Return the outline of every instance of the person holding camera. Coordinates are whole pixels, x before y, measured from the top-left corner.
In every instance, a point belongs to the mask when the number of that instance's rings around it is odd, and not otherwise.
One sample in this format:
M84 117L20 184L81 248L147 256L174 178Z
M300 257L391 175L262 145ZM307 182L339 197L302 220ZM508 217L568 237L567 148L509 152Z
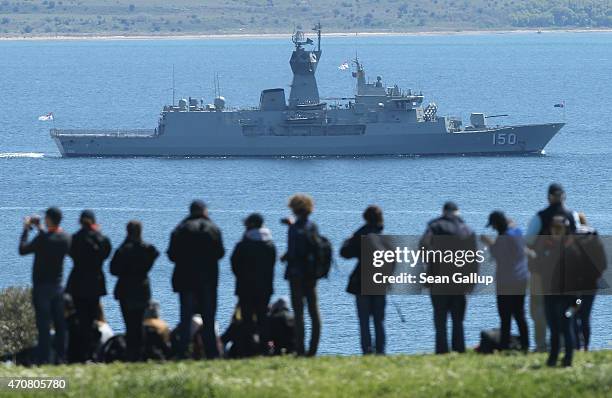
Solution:
M65 330L62 281L64 259L70 248L71 239L60 227L62 216L61 210L55 207L49 207L45 213L45 221L46 231L40 224L40 218L36 216L26 217L19 245L19 255L34 254L34 258L32 274L32 297L38 333L38 344L36 350L38 364L48 363L50 358L50 347L51 343L50 330L50 323L53 322L55 333L54 339L56 356L56 363L62 363L65 359ZM28 242L29 231L34 229L38 231L38 235Z
M107 294L103 269L103 263L109 256L111 252L111 244L109 239L101 233L94 214L92 210L84 210L81 214L80 219L81 229L72 236L72 244L70 250L70 254L74 264L67 283L66 291L72 296L79 325L79 336L78 336L80 360L82 362L92 359L97 346L96 329L94 323L100 304L100 297Z

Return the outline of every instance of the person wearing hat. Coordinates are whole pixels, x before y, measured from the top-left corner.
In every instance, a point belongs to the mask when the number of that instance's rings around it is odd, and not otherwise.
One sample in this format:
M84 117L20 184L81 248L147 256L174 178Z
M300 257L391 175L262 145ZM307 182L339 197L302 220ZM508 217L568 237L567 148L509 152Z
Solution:
M243 324L244 338L251 341L256 334L260 341L264 342L265 323L269 300L273 293L274 268L276 261L276 249L269 229L264 226L264 219L259 213L253 213L244 220L245 231L241 241L236 244L231 257L232 270L236 278L235 293L238 298Z
M46 230L40 225L40 219L36 216L26 217L19 245L19 255L34 254L32 273L32 298L35 314L36 325L38 332L38 343L36 349L36 358L38 364L49 363L51 342L50 331L50 325L53 321L55 333L55 342L56 361L60 363L65 361L65 326L62 282L64 257L68 254L70 247L70 236L61 229L62 212L56 207L51 207L46 210L44 218ZM36 237L28 241L29 230L35 229L39 232Z
M102 234L94 213L92 210L84 210L81 214L79 221L81 226L80 230L73 234L70 255L73 261L73 267L68 279L66 290L72 297L79 326L77 339L79 348L77 352L81 355L78 361L83 362L93 359L97 340L95 333L94 321L99 310L100 298L107 294L103 269L103 263L109 257L112 248L109 238Z
M450 283L434 283L429 286L434 313L435 341L435 354L449 353L447 334L447 320L449 313L452 321L452 331L451 346L452 350L460 353L465 352L465 340L463 323L467 304L466 295L473 286L465 284L461 285ZM429 222L426 230L420 241L420 246L426 250L447 251L468 250L476 252L476 236L469 226L464 222L459 213L459 209L456 203L449 201L444 204L441 216ZM448 277L457 272L469 272L475 264L473 262L469 262L459 268L453 264L433 261L428 264L427 274L437 276L443 275Z
M546 319L543 296L544 282L542 277L534 265L537 260L539 248L541 248L542 236L551 235L551 228L553 220L556 216L562 217L567 224L568 234L574 234L579 223L578 218L578 214L567 208L565 204L566 198L566 193L562 185L558 183L551 183L548 188L547 195L549 206L537 213L529 222L525 235L527 245L533 250L534 256L530 256L529 263L529 269L531 273L530 282L530 314L534 324L534 331L536 347L537 352L547 352L546 335Z
M179 294L180 308L179 343L177 350L179 358L187 358L190 339L190 331L193 314L200 314L204 324L201 330L206 358L219 358L215 329L215 320L217 305L217 292L219 272L218 262L225 254L221 232L209 217L206 204L200 200L196 200L191 203L189 216L179 223L172 233L167 251L168 258L175 264L172 279L173 290Z
M485 235L481 235L481 241L488 246L491 254L496 262L497 307L501 322L500 332L500 349L504 350L509 349L510 341L511 321L513 317L519 329L521 349L526 353L529 348L529 337L524 308L525 293L528 281L528 274L526 248L522 232L502 211L496 210L489 215L487 226L497 231L498 235L495 240Z

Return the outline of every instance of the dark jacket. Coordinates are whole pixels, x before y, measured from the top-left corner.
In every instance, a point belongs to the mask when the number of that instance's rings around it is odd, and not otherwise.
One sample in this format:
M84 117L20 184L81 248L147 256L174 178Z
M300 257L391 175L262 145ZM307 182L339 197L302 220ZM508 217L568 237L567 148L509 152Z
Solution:
M315 253L314 250L313 238L318 232L316 224L306 218L298 218L295 222L289 226L288 231L287 260L287 265L285 273L285 279L300 278L308 277L310 268L313 266Z
M276 260L276 249L272 240L270 231L266 228L248 230L244 235L242 240L235 246L231 259L232 270L236 278L235 294L242 299L258 297L270 297L273 293L273 288L274 268Z
M349 281L346 290L349 293L356 295L361 295L361 237L370 234L379 234L383 231L383 227L369 224L365 224L360 228L348 239L344 242L340 250L340 255L344 258L348 259L353 258L357 258L357 263L349 278Z
M562 216L566 218L569 223L569 233L575 233L577 227L575 219L571 210L567 209L562 203L550 204L547 208L546 208L537 213L540 218L541 222L541 228L538 235L550 235L551 232L550 229L552 222L555 216Z
M134 302L145 304L149 301L151 297L150 282L148 277L148 273L159 254L158 250L152 245L139 240L126 239L120 247L116 250L110 264L110 273L118 277L114 292L114 297L118 300Z
M444 215L429 222L426 231L421 239L419 246L423 247L427 250L432 250L444 252L451 251L457 254L461 251L472 251L475 253L477 249L476 236L469 226L459 216L449 215ZM467 262L461 267L451 263L440 262L436 260L429 263L427 272L428 276L440 276L450 278L451 283L431 284L429 286L431 294L465 294L472 290L474 286L473 284L459 284L453 283L452 274L459 273L465 276L478 271L478 265L476 261Z
M112 250L110 240L95 228L88 228L84 227L72 236L72 241L70 252L74 264L67 283L66 291L74 297L91 298L103 296L107 294L103 269L103 264L106 258L108 258Z
M42 283L60 285L62 281L63 271L63 262L70 249L70 236L60 230L52 232L41 231L32 241L28 242L28 231L24 230L20 240L19 249L19 255L25 255L34 253L32 276L33 285Z
M225 252L222 241L221 230L207 217L188 217L179 224L172 233L167 254L169 258L175 265L172 281L174 292L194 291L200 289L203 283L213 283L216 287L218 280L218 261L224 256Z

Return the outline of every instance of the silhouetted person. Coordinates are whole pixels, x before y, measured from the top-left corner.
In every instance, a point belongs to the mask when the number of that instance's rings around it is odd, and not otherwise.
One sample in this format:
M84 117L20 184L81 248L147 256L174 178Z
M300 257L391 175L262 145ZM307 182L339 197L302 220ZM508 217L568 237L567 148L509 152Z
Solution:
M465 352L465 343L463 323L466 309L466 295L473 286L441 283L429 285L434 313L434 323L436 334L435 352L439 354L448 352L447 325L447 320L449 313L452 321L452 351ZM427 250L451 251L466 250L476 251L476 241L474 233L465 223L459 215L458 206L453 202L446 202L443 207L442 216L430 221L420 243ZM466 271L470 268L467 264L460 268L453 263L437 262L428 263L428 276L446 276L451 277L454 272Z
M560 335L563 335L563 341L565 348L565 355L563 359L563 366L571 366L572 362L574 346L574 339L571 315L566 314L576 301L576 296L564 293L564 286L565 268L575 260L582 262L578 256L573 256L571 252L573 248L569 247L571 242L567 235L572 230L568 218L563 215L555 215L549 225L549 236L542 237L542 245L549 248L545 251L538 251L540 260L537 266L548 268L540 271L545 276L544 293L544 305L547 322L550 334L550 343L549 356L547 362L547 366L556 366L560 349Z
M156 248L142 240L142 224L138 221L130 221L127 225L127 238L115 252L110 265L110 273L118 277L114 292L115 299L119 300L122 313L126 327L127 359L132 362L142 359L144 330L143 323L145 309L148 307L151 296L150 282L147 275L159 254Z
M527 267L526 247L522 232L514 223L507 219L504 213L500 211L495 211L490 214L487 226L496 230L499 234L494 241L487 236L482 235L481 240L489 247L490 251L496 262L497 307L501 322L500 333L500 348L504 350L509 349L510 342L511 322L513 317L519 329L521 348L526 353L529 349L529 339L527 323L525 317L524 303L529 274Z
M72 236L72 242L70 253L74 264L68 280L66 290L72 297L79 325L79 331L78 335L80 359L82 362L92 359L96 342L94 321L99 308L100 297L107 294L103 269L104 260L111 254L111 244L109 239L100 232L100 228L96 221L93 211L85 209L81 214L80 219L81 229Z
M243 330L247 339L252 339L255 334L261 339L264 332L269 300L273 292L274 267L276 260L276 249L273 242L270 230L264 226L264 218L259 214L255 213L248 216L244 222L246 229L242 239L235 247L231 259L232 270L236 278L235 293L238 297L243 323Z
M596 294L599 287L599 280L607 267L605 251L601 240L596 230L588 225L585 214L579 213L579 219L580 223L577 227L576 235L579 235L579 241L583 246L584 251L588 253L590 258L585 259L584 272L580 274L581 284L580 305L574 317L574 324L576 348L588 351L590 342L591 328L591 313Z
M278 355L287 354L295 352L295 320L288 307L286 300L280 298L271 305L268 315L270 332L268 338L268 342L270 346L272 355Z
M362 354L370 354L374 352L378 354L385 354L385 335L384 324L386 300L386 295L361 295L361 242L362 236L366 236L372 234L381 234L383 230L383 217L382 210L377 206L372 205L366 208L363 214L365 224L354 233L351 238L345 241L340 251L340 255L345 258L358 258L357 263L349 278L349 282L346 291L356 296L357 315L359 320ZM376 340L373 348L370 330L370 318L373 318Z
M314 274L315 250L312 238L318 234L317 225L308 219L314 208L314 200L307 194L295 194L290 199L288 205L295 216L295 220L288 219L282 220L289 225L287 251L282 259L287 261L285 277L290 283L291 299L295 320L295 331L296 353L302 355L315 356L317 351L320 337L321 322L316 289L317 278ZM307 301L308 311L312 322L310 346L306 354L304 344L304 300Z
M175 265L172 281L174 291L179 294L180 306L180 328L178 353L179 357L186 357L190 339L190 327L192 318L195 313L199 313L203 320L202 336L206 358L215 358L219 356L215 332L215 319L217 304L217 292L219 268L218 263L225 253L222 241L221 231L209 218L207 208L203 201L195 200L190 207L190 215L181 222L172 233L167 253L169 258Z
M50 325L53 321L55 332L55 348L57 359L60 363L65 361L65 329L62 280L64 259L70 248L70 236L61 229L60 224L62 217L61 211L53 206L45 211L45 222L46 230L43 230L37 217L27 217L24 222L24 226L19 245L19 255L34 254L34 259L32 273L32 297L36 320L36 325L38 333L37 362L43 364L49 362L51 341L50 332ZM28 242L28 234L31 229L38 229L38 235Z
M539 212L530 220L525 235L526 241L529 246L533 248L538 246L538 237L551 234L550 228L553 218L558 215L566 219L568 224L568 232L573 234L576 230L577 220L577 215L565 206L566 194L562 186L557 183L551 183L548 189L548 200L549 206ZM536 350L538 352L546 352L546 318L544 306L543 289L543 284L547 282L543 280L539 272L531 265L533 261L529 261L530 279L530 309L531 317L534 323Z

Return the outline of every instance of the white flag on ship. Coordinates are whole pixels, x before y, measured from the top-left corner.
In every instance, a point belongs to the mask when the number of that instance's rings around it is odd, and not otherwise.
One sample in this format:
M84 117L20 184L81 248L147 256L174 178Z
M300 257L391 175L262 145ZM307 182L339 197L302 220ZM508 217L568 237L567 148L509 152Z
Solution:
M41 121L53 121L54 119L53 113L47 113L49 114L42 115L38 117L38 120Z

